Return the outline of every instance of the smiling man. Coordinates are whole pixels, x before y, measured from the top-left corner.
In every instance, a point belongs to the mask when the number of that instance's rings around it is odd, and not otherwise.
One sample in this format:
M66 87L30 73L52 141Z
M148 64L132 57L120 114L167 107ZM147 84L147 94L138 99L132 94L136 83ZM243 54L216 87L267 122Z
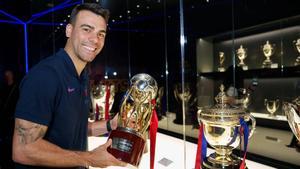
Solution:
M87 3L75 7L72 12L70 19L70 23L66 26L66 35L68 39L64 49L60 49L56 54L42 61L33 68L30 71L22 81L20 88L20 97L16 108L15 119L16 118L13 142L13 159L17 164L16 169L25 168L87 168L88 166L99 167L105 167L113 165L120 166L126 165L107 152L107 147L111 145L111 140L90 152L86 151L87 149L88 122L88 118L90 102L88 88L88 79L86 65L94 59L100 52L104 45L109 11L102 8L97 4ZM102 134L95 132L90 132L96 135Z

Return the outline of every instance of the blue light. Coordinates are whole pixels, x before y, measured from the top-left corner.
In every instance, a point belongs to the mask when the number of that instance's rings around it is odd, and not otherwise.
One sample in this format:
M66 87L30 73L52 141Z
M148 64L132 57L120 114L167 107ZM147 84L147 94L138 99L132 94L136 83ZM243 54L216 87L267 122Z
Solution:
M23 26L24 26L24 41L25 55L25 68L27 74L28 72L28 39L27 32L28 34L27 29L27 25L25 22Z
M12 19L16 21L21 24L25 23L24 22L16 17L2 10L0 10L0 13L5 14L3 15L7 16Z
M48 10L40 12L40 13L33 14L30 19L26 22L25 22L14 16L2 10L0 10L0 14L2 14L10 18L15 21L4 20L0 20L0 23L17 24L22 24L24 28L24 39L25 57L25 70L27 74L29 69L28 56L28 37L27 24L32 23L32 24L41 25L62 25L59 23L49 23L37 22L33 23L33 20L37 19L49 13L72 6L83 3L83 0L79 0L73 3L68 3L72 0L67 0L65 1L59 5L56 6Z

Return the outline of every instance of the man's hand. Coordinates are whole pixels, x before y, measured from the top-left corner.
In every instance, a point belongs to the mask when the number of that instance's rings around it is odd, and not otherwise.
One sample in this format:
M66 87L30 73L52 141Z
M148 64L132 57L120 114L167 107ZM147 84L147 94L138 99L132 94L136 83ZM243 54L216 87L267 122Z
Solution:
M88 158L90 162L90 164L88 165L95 167L100 167L104 168L110 166L120 166L125 167L126 165L126 163L121 161L117 159L107 151L107 148L111 146L112 142L112 141L110 138L106 143L98 147L91 151L89 156Z

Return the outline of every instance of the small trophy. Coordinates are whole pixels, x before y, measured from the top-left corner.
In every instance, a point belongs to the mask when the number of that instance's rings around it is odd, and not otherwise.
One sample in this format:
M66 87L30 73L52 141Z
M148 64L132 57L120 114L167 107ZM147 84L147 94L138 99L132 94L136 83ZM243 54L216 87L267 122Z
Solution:
M263 53L266 58L263 62L263 63L262 67L265 68L278 68L278 64L277 63L273 63L270 58L274 53L275 51L275 44L270 44L269 41L265 41L267 42L263 45Z
M270 117L274 117L276 116L275 113L279 107L279 101L278 99L274 100L271 100L265 99L264 102L265 105L267 110L270 114L269 115Z
M219 52L219 66L218 71L220 72L224 72L225 70L224 64L225 58L224 52Z
M242 68L244 70L248 70L248 66L244 63L244 60L247 56L246 49L242 47L244 46L240 45L240 48L236 50L237 55L240 61L238 64L238 66Z
M300 140L300 96L298 97L290 103L291 102L283 102L283 110L287 118L288 123L294 134L298 140L299 142Z
M131 78L131 84L129 89L126 94L121 106L118 119L118 126L116 130L112 130L109 136L112 140L112 146L108 148L108 152L109 152L117 158L121 160L130 164L132 168L137 168L140 162L145 147L146 141L146 132L149 127L155 105L153 101L156 97L158 88L155 80L150 75L146 74L138 74Z
M89 120L92 122L95 121L103 120L107 120L110 119L111 116L110 111L112 107L114 101L115 91L115 87L116 86L112 85L96 84L98 85L93 85L91 89L91 95L92 111L92 115Z
M296 66L300 65L300 38L298 39L295 41L294 41L296 48L298 52L299 53L297 58L296 59L295 63L293 64Z

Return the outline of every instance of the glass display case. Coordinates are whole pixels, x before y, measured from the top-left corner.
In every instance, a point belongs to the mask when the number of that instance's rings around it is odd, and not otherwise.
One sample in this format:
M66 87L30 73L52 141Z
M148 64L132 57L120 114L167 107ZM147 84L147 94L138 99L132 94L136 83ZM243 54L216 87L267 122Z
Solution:
M248 151L255 154L298 165L300 159L299 153L293 146L295 138L291 132L286 118L282 108L282 103L286 101L290 102L300 95L300 69L298 61L299 51L298 40L300 36L300 16L296 16L279 20L234 31L234 38L232 38L232 32L220 34L208 37L202 37L197 40L197 71L198 75L197 88L198 106L214 105L215 97L219 91L220 84L224 84L228 95L233 95L229 88L234 87L236 91L236 97L242 97L244 91L249 91L250 96L246 106L247 108L255 118L257 122L256 130L250 142Z

